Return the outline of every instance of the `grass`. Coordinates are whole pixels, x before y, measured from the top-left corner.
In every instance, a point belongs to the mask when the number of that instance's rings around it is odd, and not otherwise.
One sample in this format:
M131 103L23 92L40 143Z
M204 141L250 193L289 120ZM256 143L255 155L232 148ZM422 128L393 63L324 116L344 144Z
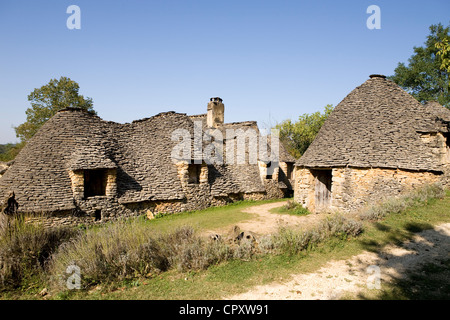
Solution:
M252 286L265 284L275 281L288 281L293 273L302 273L315 271L332 259L340 260L348 258L365 250L377 251L387 244L398 244L411 238L416 233L443 222L450 222L450 191L441 199L428 199L409 203L410 207L400 211L388 212L373 219L364 219L364 232L356 237L351 234L351 224L346 226L349 235L339 234L339 228L334 228L335 233L333 237L327 237L298 249L279 251L275 254L255 255L245 261L241 259L226 259L212 263L206 268L169 268L165 272L155 273L148 277L140 274L130 277L117 278L112 281L100 281L84 290L57 291L50 297L54 299L218 299L247 291ZM218 227L207 220L216 214L227 220L221 226L232 224L242 216L241 210L251 205L256 205L262 202L242 202L228 207L212 208L202 211L164 217L150 221L137 221L150 230L155 230L164 225L164 232L160 235L166 234L183 225L196 223L197 229ZM12 299L34 299L38 297L32 292L17 291L4 293L1 298ZM302 242L294 239L299 234L287 234L283 241L290 240L296 245ZM337 220L331 226L343 225ZM287 242L285 246L290 248L294 247ZM139 230L134 229L136 235L141 234ZM96 231L101 233L102 227ZM395 288L401 286L394 283ZM244 218L251 218L250 214ZM334 229L328 227L329 232ZM411 297L405 294L405 298ZM373 298L383 298L378 296Z
M227 262L240 261L251 261L271 254L293 256L315 247L334 238L344 239L348 237L355 236L361 232L361 224L353 221L343 216L334 216L326 219L312 231L292 231L283 229L279 233L261 238L258 243L251 238L228 242L223 239L213 240L198 235L193 228L184 226L173 231L154 235L146 225L136 221L116 222L98 230L88 230L84 235L62 247L54 256L48 270L54 278L63 275L68 265L77 265L82 271L83 288L88 290L92 287L98 285L115 285L119 282L140 284L139 279L148 279L158 277L163 273L174 270L184 273L196 273ZM61 281L56 281L52 289L56 291L65 290L66 278Z
M295 202L291 200L289 200L285 205L280 207L275 208L268 210L272 213L279 214L285 214L298 216L302 216L307 215L312 213L309 211L300 204Z
M243 201L239 201L220 207L212 207L202 210L165 215L157 219L149 220L144 217L139 218L140 222L155 230L155 232L167 232L183 226L188 225L192 227L196 230L201 230L220 229L243 221L252 219L255 215L255 214L243 212L242 210L249 207L266 203L278 202L281 200L272 200L254 201L247 200Z
M181 273L171 272L133 287L122 286L119 290L111 291L107 288L89 293L76 292L71 298L78 299L220 299L224 297L245 292L252 286L268 284L274 281L290 281L292 273L301 273L314 272L331 260L340 260L349 258L366 250L376 251L388 244L398 244L412 238L415 233L428 229L439 223L450 222L450 190L443 199L428 200L426 204L418 204L401 212L392 213L385 216L382 221L374 223L365 221L365 232L357 238L333 238L317 246L312 250L295 255L284 254L278 255L270 255L246 262L237 260L217 265L209 269L193 273ZM391 298L407 298L414 298L402 292L401 286L408 288L408 283L404 282L385 289L388 293L394 291L397 295L390 295ZM365 298L376 299L387 298L387 295L366 296L354 297L360 299ZM436 268L435 274L449 269L443 264L442 269Z

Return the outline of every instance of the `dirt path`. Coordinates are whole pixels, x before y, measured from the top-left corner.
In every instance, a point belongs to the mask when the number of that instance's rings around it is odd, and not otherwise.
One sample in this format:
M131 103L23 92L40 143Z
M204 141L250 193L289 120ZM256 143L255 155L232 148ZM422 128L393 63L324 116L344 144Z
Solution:
M390 281L401 276L406 269L414 269L425 263L436 262L440 259L450 259L450 223L446 223L429 230L418 233L411 241L406 242L401 246L387 246L380 252L375 253L366 251L347 260L337 261L331 261L326 265L316 272L307 274L294 274L289 282L258 286L243 294L228 297L224 299L253 300L263 299L268 300L310 300L321 299L325 300L338 299L348 293L356 293L367 290L368 286L378 285L374 276L379 272L381 282Z
M311 214L304 216L297 216L286 214L277 214L269 212L271 209L280 207L286 204L286 200L281 202L269 203L250 207L242 211L245 212L254 214L257 216L250 220L243 221L228 227L216 230L208 230L206 234L227 234L231 232L232 228L236 225L242 230L249 231L259 235L268 234L277 232L280 227L301 228L307 228L313 225L325 216L321 214Z

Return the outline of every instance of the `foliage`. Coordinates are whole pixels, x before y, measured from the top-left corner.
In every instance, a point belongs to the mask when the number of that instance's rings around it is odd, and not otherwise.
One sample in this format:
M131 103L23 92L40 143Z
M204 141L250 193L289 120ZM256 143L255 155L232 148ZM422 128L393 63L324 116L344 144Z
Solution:
M265 238L262 242L265 251L294 255L314 247L323 242L336 238L344 239L348 237L355 237L364 231L362 223L339 214L335 214L322 220L316 227L310 230L301 231L285 228L281 228L279 232L270 236L270 240Z
M416 99L422 103L429 101L438 101L442 106L450 107L449 80L449 69L440 69L444 62L440 57L445 58L443 51L438 52L441 45L437 43L446 44L450 36L450 26L445 28L440 24L430 26L430 32L424 46L418 47L414 47L414 54L408 60L408 65L400 62L395 70L395 75L388 77L395 82L408 92L412 94Z
M449 40L450 39L446 38L441 41L436 43L435 45L438 50L437 55L440 57L441 61L441 70L443 70L450 74L450 45ZM450 80L448 83L450 90Z
M299 215L307 215L312 213L305 208L301 204L290 200L286 202L286 204L281 207L272 209L270 211L274 213L282 214Z
M79 84L67 77L62 77L58 80L52 78L48 84L34 90L28 97L28 99L31 103L31 108L26 109L27 121L15 128L17 137L26 142L31 138L44 123L60 110L71 106L81 108L93 113L96 113L93 109L93 103L92 98L86 98L78 93L79 89Z
M195 233L192 227L184 226L164 234L155 235L150 228L137 220L132 221L121 221L110 224L98 230L90 229L75 241L61 247L54 257L51 270L55 280L63 276L68 265L77 265L82 271L83 282L85 287L100 283L107 283L140 277L151 277L173 268L181 271L200 270L205 269L212 265L228 259L232 256L229 247L222 241L213 241L200 236ZM52 284L57 287L66 282L57 281Z
M25 286L37 280L43 280L47 265L54 251L63 243L74 237L79 233L76 230L64 227L54 228L45 228L39 224L26 223L23 217L19 216L13 217L8 217L0 213L0 291L7 289Z
M303 154L315 138L321 127L333 110L333 105L326 105L322 114L320 111L310 114L306 113L300 116L297 122L293 122L289 119L277 124L275 128L280 130L280 138L287 150L293 157L298 158Z
M10 143L4 145L0 145L0 161L7 162L13 160L24 146L26 144L23 142L15 144Z
M219 263L236 259L247 260L270 253L281 254L285 253L296 254L303 250L326 240L337 237L357 236L362 230L362 225L356 221L340 216L334 216L326 219L315 231L305 233L284 229L275 235L255 240L242 240L238 243L221 238L213 240L197 234L191 226L182 226L170 232L156 235L149 226L137 220L116 222L99 229L89 229L79 238L62 246L53 257L50 273L55 280L65 276L65 271L68 265L77 265L82 271L84 288L101 283L111 283L144 277L151 278L161 273L172 269L184 272L204 270ZM64 289L61 285L65 281L58 281L53 283L56 289Z
M399 197L393 197L383 200L381 203L372 205L365 208L360 213L360 218L363 220L368 220L377 221L392 213L399 213L411 207L423 205L434 199L442 199L445 195L445 189L439 184L431 184L433 185L426 186Z

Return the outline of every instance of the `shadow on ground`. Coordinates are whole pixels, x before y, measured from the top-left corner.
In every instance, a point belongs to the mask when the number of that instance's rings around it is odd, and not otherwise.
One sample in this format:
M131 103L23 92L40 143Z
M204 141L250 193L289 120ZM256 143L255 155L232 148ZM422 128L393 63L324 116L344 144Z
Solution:
M380 290L373 290L368 293L362 293L357 296L361 299L374 299L397 300L403 299L414 300L445 300L450 299L450 224L445 224L434 229L431 225L424 223L408 223L400 230L394 230L378 222L375 227L381 231L388 233L385 241L368 241L363 244L366 250L377 254L377 260L375 264L380 267L382 279L382 286ZM386 241L393 242L401 247L391 251L380 250L384 245ZM386 274L388 274L388 281L383 281Z

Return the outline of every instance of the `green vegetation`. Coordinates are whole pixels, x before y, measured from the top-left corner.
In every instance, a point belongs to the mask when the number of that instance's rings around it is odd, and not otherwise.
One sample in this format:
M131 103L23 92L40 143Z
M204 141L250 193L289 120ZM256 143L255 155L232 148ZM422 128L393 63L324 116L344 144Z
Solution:
M449 80L448 59L444 60L448 57L448 52L444 50L448 47L448 39L450 39L450 26L444 27L440 24L430 26L430 35L428 36L424 46L418 47L414 47L414 54L408 59L408 66L400 62L395 70L395 74L389 78L395 82L408 92L412 94L417 100L423 103L427 101L437 101L442 105L450 108ZM448 68L440 68L446 66Z
M403 211L386 215L382 221L364 223L364 232L357 237L336 237L295 254L286 253L277 255L271 254L254 258L248 261L234 260L216 265L201 271L180 273L174 270L160 275L152 279L143 279L136 283L125 282L119 283L114 286L102 286L88 292L72 292L70 297L74 299L220 299L226 296L246 292L251 286L268 284L274 281L289 281L292 274L313 272L319 269L331 260L343 260L360 253L365 250L376 251L388 244L398 244L410 239L418 232L431 228L436 224L450 221L450 190L444 198L429 199ZM367 298L378 299L383 297L377 295L373 296L357 296L352 298Z
M251 241L229 242L224 239L215 241L199 236L198 231L207 230L210 226L206 218L240 211L259 202L243 203L191 213L166 216L150 221L139 219L113 223L64 236L62 242L54 242L45 258L41 258L40 269L26 268L33 276L23 277L19 285L15 284L8 288L3 287L2 298L36 299L40 297L37 293L44 287L48 288L53 299L219 299L223 297L244 292L251 286L286 280L294 273L315 271L331 259L346 259L365 250L377 252L387 244L398 244L412 238L416 233L429 228L438 223L450 221L450 191L444 196L439 188L432 187L413 194L398 201L405 204L401 210L388 210L381 214L359 221L340 215L332 215L307 232L282 229L277 233L258 238L257 243ZM64 279L67 264L75 263L82 269L83 290L66 290L61 285L61 275ZM30 232L27 237L26 243L40 243L32 238L39 238L42 232ZM187 226L185 222L198 220L203 220L195 228ZM2 239L0 251L9 252L6 248L12 246ZM164 231L155 232L165 222L172 225ZM0 271L7 270L1 257ZM15 259L14 255L9 257L11 261ZM412 297L404 293L405 298ZM18 232L13 237L20 237Z
M10 143L8 144L0 145L0 161L7 162L8 162L14 159L23 147L25 143L21 141L21 143L14 144Z
M26 109L27 121L15 128L17 137L21 139L22 143L28 141L39 129L42 125L60 110L69 107L79 107L95 114L92 98L86 98L78 93L79 91L79 84L67 77L61 77L59 80L55 79L51 79L48 84L36 89L27 96L31 104L31 108Z
M238 222L247 220L253 218L254 214L243 212L242 210L249 207L266 203L277 202L281 200L272 200L256 201L246 200L244 201L238 201L224 206L216 207L212 207L202 210L162 215L158 215L156 219L149 220L144 217L139 217L140 221L156 232L163 232L172 231L176 229L187 225L192 227L197 231L213 229L220 229L237 223Z
M1 214L0 219L0 291L9 289L30 290L32 291L45 283L45 274L48 270L46 265L53 254L61 244L79 235L79 233L76 229L63 227L55 229L48 229L39 224L28 224L20 217L13 219Z
M278 214L280 214L299 215L299 216L311 214L311 212L309 211L300 204L295 202L291 200L290 200L283 206L271 209L270 212Z
M449 40L450 39L446 38L441 41L436 43L435 46L438 50L437 55L440 57L441 61L441 70L446 70L449 74L450 72L450 45Z
M437 54L441 61L441 64L440 69L447 72L447 74L450 74L450 45L449 40L450 39L446 38L441 41L436 43L435 46L438 50ZM449 89L450 91L450 80L448 83Z
M441 198L445 197L445 192L443 188L436 184L420 189L416 190L406 195L386 199L375 205L370 206L360 213L360 218L363 220L370 220L375 221L384 218L386 215L394 213L400 213L408 208L422 205L427 203L430 199Z
M25 111L27 118L25 122L14 128L17 136L22 142L14 144L11 143L0 145L0 161L7 162L13 160L25 145L28 140L32 138L42 125L60 110L71 106L81 108L95 114L92 98L84 98L84 96L79 94L79 84L67 77L62 77L58 80L52 78L49 83L39 88L34 89L27 97L32 106Z
M317 112L310 114L305 113L299 117L298 121L294 122L290 120L286 120L275 126L275 128L280 130L279 135L281 141L291 155L297 159L305 152L316 136L325 121L333 110L333 105L326 105L323 113Z

